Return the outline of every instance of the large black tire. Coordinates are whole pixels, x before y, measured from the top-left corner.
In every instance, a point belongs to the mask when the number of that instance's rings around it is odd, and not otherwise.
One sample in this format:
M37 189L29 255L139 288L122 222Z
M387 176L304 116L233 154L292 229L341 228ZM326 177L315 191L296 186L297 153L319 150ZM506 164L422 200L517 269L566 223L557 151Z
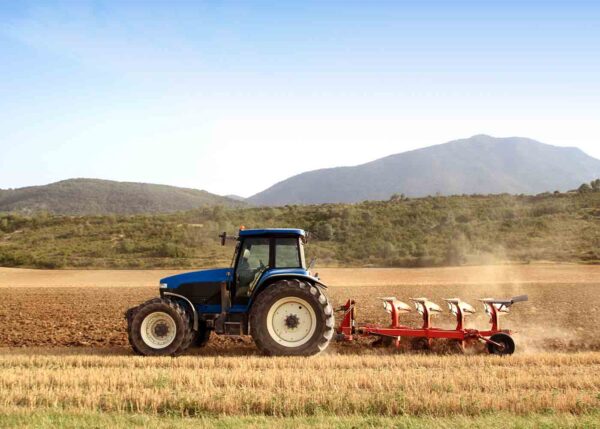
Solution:
M185 310L189 310L189 305L180 301L178 302L176 301L181 308L183 308L186 313L188 318L188 328L184 339L174 355L179 355L183 353L193 345L196 339L197 332L193 330L193 315L189 312ZM200 320L199 323L203 323Z
M129 310L126 314L128 321L128 333L129 341L134 351L138 354L146 356L174 356L183 352L190 344L193 337L193 333L189 315L181 305L173 300L160 298L155 298L144 303L134 309ZM165 344L152 343L145 340L142 331L142 325L147 318L156 318L161 313L167 314L169 323L163 323L159 320L156 324L156 329L150 333L155 339L168 338L173 338ZM148 340L148 332L146 336Z
M497 343L501 346L499 347L496 345L491 343L487 343L488 353L492 354L504 356L505 355L512 355L515 350L515 345L514 341L511 336L505 333L498 333L491 336L490 340Z
M250 332L259 350L266 355L291 356L308 356L317 354L326 349L334 335L334 311L320 288L300 280L293 279L291 280L281 280L268 286L266 290L260 293L253 304L250 314ZM279 313L280 305L292 306L298 304L298 315L292 312L287 315L285 320L286 326L281 328L285 331L284 337L280 337L275 331L275 315L269 323L268 318L270 310L274 314L284 314L284 309ZM307 329L307 334L298 341L287 341L283 339L296 329ZM288 303L278 304L283 300L289 299Z
M142 355L142 353L137 347L132 338L132 331L133 333L132 326L133 320L138 310L144 306L153 303L161 302L161 298L154 298L138 306L128 309L125 314L125 317L127 321L127 326L128 340L134 352L139 355Z
M127 322L127 326L128 340L135 354L141 355L141 353L137 348L132 341L131 334L131 326L133 318L138 307L134 307L129 309L125 312L125 318Z

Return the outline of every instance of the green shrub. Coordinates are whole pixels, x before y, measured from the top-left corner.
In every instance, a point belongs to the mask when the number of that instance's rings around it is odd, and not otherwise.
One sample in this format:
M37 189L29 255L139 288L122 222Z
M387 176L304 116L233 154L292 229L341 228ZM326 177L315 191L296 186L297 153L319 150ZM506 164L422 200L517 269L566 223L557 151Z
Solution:
M190 253L186 247L173 243L169 243L165 242L160 244L157 248L156 256L160 257L175 258L184 258L189 257Z
M119 242L119 251L126 254L134 252L136 248L135 244L132 240L128 239L125 239Z

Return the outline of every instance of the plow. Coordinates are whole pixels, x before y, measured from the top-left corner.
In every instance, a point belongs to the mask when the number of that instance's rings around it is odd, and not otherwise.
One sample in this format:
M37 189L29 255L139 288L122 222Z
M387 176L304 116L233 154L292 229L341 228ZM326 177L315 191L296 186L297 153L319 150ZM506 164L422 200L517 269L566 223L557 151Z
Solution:
M430 349L434 340L439 339L445 339L451 341L456 351L463 351L468 347L478 342L485 343L490 354L503 355L509 355L515 352L515 345L511 330L500 328L500 316L508 313L512 304L529 300L526 294L507 299L486 298L479 300L483 305L484 310L490 318L490 329L482 330L474 329L465 327L465 318L476 312L473 306L457 298L445 299L450 312L456 317L456 325L454 329L445 329L434 327L432 323L433 316L442 312L441 307L425 297L409 299L414 303L415 309L422 317L422 327L413 327L400 324L400 316L413 310L411 306L395 297L386 297L382 298L384 310L390 314L391 322L389 326L384 327L372 324L357 325L356 318L356 303L352 298L337 310L343 313L342 320L337 330L337 340L345 342L353 341L357 336L376 337L375 345L392 345L398 348L408 340L413 349L422 350Z
M455 329L444 329L433 326L432 318L443 311L441 307L426 298L410 298L423 320L420 328L400 324L400 317L412 310L411 306L393 297L382 298L384 308L391 316L390 326L366 324L358 325L356 319L356 302L350 298L339 310L342 314L342 321L336 328L333 308L326 294L327 287L316 273L310 273L315 261L306 264L304 250L308 235L304 230L291 228L247 229L241 227L237 236L231 237L224 233L220 236L223 246L229 239L237 242L230 267L184 273L160 279L159 296L132 308L125 313L129 341L135 353L150 356L177 356L193 345L203 347L212 335L235 336L250 335L261 352L267 355L292 356L306 356L318 354L327 348L333 338L347 343L359 337L375 337L374 345L393 345L398 348L409 341L413 349L429 349L437 338L449 340L458 351L478 342L484 342L490 354L509 355L516 349L510 330L500 328L500 317L508 312L513 304L528 300L526 295L505 299L484 298L480 300L490 318L490 328L483 330L467 328L464 319L476 311L471 305L457 298L446 299L449 310L456 318Z

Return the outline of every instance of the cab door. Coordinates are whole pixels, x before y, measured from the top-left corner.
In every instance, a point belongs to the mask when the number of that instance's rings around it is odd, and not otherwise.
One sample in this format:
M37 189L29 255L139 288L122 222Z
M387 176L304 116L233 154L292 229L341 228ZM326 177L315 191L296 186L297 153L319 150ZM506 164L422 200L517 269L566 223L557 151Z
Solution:
M250 237L244 239L241 244L240 249L236 263L234 282L235 280L234 295L232 300L234 304L246 304L249 299L249 293L265 271L269 269L271 262L271 245L272 241L270 238L258 237Z

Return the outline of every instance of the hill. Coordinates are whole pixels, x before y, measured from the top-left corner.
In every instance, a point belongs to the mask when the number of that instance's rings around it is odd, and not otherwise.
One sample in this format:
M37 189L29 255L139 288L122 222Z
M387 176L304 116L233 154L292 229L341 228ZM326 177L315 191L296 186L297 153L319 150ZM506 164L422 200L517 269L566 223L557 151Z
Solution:
M80 178L66 180L46 185L20 188L12 190L0 190L0 211L13 211L27 213L46 211L57 214L69 214L73 215L92 214L125 214L148 213L163 213L179 211L214 205L237 206L244 205L241 202L200 190L162 185Z
M546 194L535 196L513 196L509 195L433 197L360 203L301 206L227 208L222 206L206 207L181 213L125 216L77 216L0 214L0 266L108 268L188 268L230 265L233 246L220 246L218 235L222 230L234 235L241 224L247 227L299 227L312 232L307 249L307 260L318 256L318 266L388 266L405 267L473 264L506 261L520 262L547 261L600 263L600 189L593 191L564 194Z
M307 172L289 178L249 198L250 203L258 205L311 204L342 202L350 203L368 200L386 200L396 193L412 197L432 195L493 194L505 193L520 194L535 194L550 190L566 191L592 179L600 176L600 161L587 155L578 148L556 147L525 138L494 138L483 134L469 138L389 156L359 166L331 168Z
M245 202L246 200L246 198L238 195L232 194L228 194L230 195L225 195L225 197L233 200L238 201Z

